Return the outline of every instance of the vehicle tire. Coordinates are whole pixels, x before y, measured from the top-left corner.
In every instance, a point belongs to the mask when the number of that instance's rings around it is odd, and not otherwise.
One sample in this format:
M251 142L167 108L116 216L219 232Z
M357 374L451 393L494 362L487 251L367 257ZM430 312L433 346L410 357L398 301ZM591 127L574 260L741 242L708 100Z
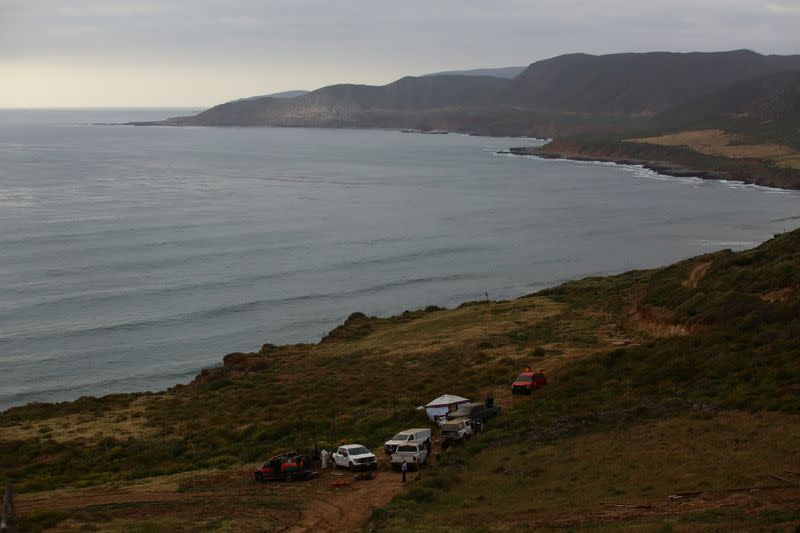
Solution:
M352 471L354 467L353 463L351 462L349 462L349 469Z
M295 479L294 473L288 473L285 478L286 481L290 483L294 481Z
M378 470L377 469L377 463L376 463L372 465L371 465L370 469L374 471Z
M264 480L263 474L260 472L256 472L254 476L256 481L261 482L265 481Z

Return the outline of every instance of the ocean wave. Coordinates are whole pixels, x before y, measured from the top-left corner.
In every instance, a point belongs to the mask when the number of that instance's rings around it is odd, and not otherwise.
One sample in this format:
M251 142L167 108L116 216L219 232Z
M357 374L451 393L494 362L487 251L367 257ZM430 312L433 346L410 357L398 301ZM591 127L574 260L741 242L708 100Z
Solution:
M728 188L735 189L753 189L770 194L791 195L800 195L800 192L795 190L783 189L744 182L736 180L714 180L714 181L723 185Z
M269 281L273 281L290 278L298 275L345 270L355 267L413 262L421 258L454 255L482 250L482 247L460 246L421 250L416 252L350 260L308 268L299 268L200 282L180 283L165 287L163 284L143 287L139 285L128 287L89 291L82 288L80 294L43 298L39 301L20 305L19 300L1 307L0 318L9 318L21 312L47 308L57 304L71 303L88 305L111 301L131 296L173 295L205 289L227 289ZM65 271L53 269L43 273L49 277L54 277ZM308 248L313 246L309 245L282 246L277 249L292 248ZM242 254L222 253L212 255L226 256L233 255L240 259ZM15 291L24 294L28 291L28 286L22 286ZM140 266L152 270L155 265L143 262ZM87 269L74 267L75 272L85 274ZM200 254L204 259L209 256ZM392 238L385 241L391 242Z
M85 380L58 385L49 383L39 383L39 386L24 385L25 389L0 395L0 410L44 399L48 401L60 401L50 399L56 397L73 400L76 395L71 393L78 393L82 396L95 396L115 393L151 391L163 390L176 384L190 381L202 368L193 363L191 367L181 371L163 372L161 368L145 373L139 373L133 376ZM153 383L160 383L155 387L147 387Z
M770 220L773 222L785 222L795 220L800 220L800 215L796 216L794 216L784 217Z
M214 320L223 316L256 311L267 306L277 306L308 301L340 300L349 297L382 292L415 285L455 281L486 279L486 274L449 274L449 275L422 277L392 281L350 290L308 294L278 298L266 298L184 313L173 314L156 318L148 318L140 320L125 320L81 328L50 328L0 333L0 343L7 342L42 340L57 338L70 338L103 335L111 333L144 330L148 328L187 322Z
M713 240L695 240L695 244L705 247L712 247L719 248L717 247L736 248L751 248L756 246L761 243L757 241L729 241Z
M32 207L35 203L35 197L31 189L23 188L0 188L0 207L7 207L11 208L24 207Z
M36 240L37 246L51 242L60 243L71 240L82 241L91 241L98 237L102 237L106 239L116 239L125 235L164 231L181 233L186 230L195 229L213 228L218 229L227 225L234 227L236 223L214 220L201 223L183 224L177 224L173 226L163 224L141 225L110 230L105 228L93 231L66 232L62 231L43 231L39 233L34 233L7 235L0 239L0 245L8 245L23 244ZM119 217L110 216L94 217L89 217L82 215L79 220L83 222L90 221L94 222L111 220L120 221ZM204 236L198 239L178 241L164 241L160 244L175 244L179 242L189 243L209 239ZM62 224L61 220L45 220L48 226Z

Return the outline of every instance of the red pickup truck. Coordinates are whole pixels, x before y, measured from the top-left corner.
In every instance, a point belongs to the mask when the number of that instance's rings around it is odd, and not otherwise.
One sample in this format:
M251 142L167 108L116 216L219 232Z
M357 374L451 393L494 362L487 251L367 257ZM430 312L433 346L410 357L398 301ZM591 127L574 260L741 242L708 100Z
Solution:
M512 394L531 394L534 390L543 387L548 383L543 372L526 371L519 375L512 384Z

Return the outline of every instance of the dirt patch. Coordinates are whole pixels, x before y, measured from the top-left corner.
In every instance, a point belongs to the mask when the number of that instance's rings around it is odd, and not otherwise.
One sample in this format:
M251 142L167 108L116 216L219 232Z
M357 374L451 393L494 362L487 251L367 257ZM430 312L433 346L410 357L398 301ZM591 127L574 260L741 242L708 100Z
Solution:
M318 492L303 511L297 525L288 530L292 533L300 533L309 531L326 532L351 531L365 526L372 514L373 509L386 505L403 490L399 474L392 472L380 472L375 479L368 481L353 481L348 485L336 488L332 487ZM343 481L349 481L349 476L344 476Z
M682 285L685 287L695 289L700 281L705 275L713 264L712 260L698 264L693 267L687 279L682 282Z
M646 334L656 337L686 336L692 333L692 329L683 324L674 323L672 313L667 310L653 307L645 306L640 304L633 307L629 314L630 319L634 328Z
M761 298L766 301L772 303L782 302L794 297L800 295L800 285L795 285L768 292L762 295Z

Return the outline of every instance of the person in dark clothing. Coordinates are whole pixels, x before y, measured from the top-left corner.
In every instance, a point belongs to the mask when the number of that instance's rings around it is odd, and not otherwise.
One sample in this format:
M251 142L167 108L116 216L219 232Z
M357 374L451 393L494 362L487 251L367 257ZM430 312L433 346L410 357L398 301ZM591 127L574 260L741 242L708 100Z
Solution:
M494 403L494 400L493 395L490 394L486 399L485 402L485 407L488 408L489 408L493 407Z

